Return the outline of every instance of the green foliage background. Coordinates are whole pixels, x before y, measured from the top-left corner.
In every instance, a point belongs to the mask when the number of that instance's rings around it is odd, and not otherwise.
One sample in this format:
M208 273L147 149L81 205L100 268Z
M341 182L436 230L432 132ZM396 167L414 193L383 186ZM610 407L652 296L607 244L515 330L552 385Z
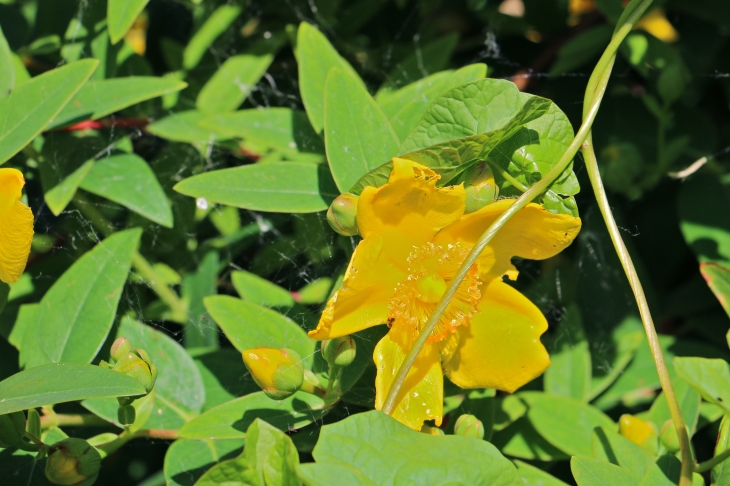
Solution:
M109 24L106 0L0 0L0 159L25 173L27 202L36 216L33 249L25 275L15 285L0 287L5 304L0 317L0 379L49 362L99 363L115 337L124 336L150 352L161 372L153 396L139 406L138 416L148 416L145 428L179 430L184 437L217 441L135 440L104 461L98 484L190 484L215 462L238 456L249 424L291 456L286 440L242 412L261 409L258 417L289 433L302 462L311 462L315 442L334 456L338 450L321 427L372 409L374 372L370 355L383 330L373 329L358 336L358 360L343 380L350 393L328 415L312 414L316 398L300 394L275 406L258 391L241 362L240 351L262 345L294 347L317 374L327 369L303 331L312 328L358 240L334 234L323 216L328 204L362 177L394 156L405 153L445 168L477 159L463 150L457 160L417 151L465 136L458 127L433 137L421 115L445 91L485 77L513 80L521 90L553 101L527 128L541 132L540 144L524 154L518 134L501 144L505 125L529 99L505 80L488 88L514 104L497 118L479 120L480 148L495 142L494 163L513 178L497 177L501 195L517 195L556 162L579 125L586 82L621 12L621 1L599 0L594 11L570 17L567 0L522 0L523 15L505 15L496 1L380 0L195 1L191 0L109 1ZM644 285L699 460L713 455L727 384L720 366L717 381L698 380L695 361L671 361L676 356L730 359L726 340L730 295L730 143L730 2L669 0L657 3L680 36L668 44L639 29L623 45L592 133L612 207ZM488 425L490 442L515 463L524 482L547 480L540 469L572 485L583 470L645 479L655 461L617 471L601 457L580 459L570 471L568 456L597 456L593 427L613 428L620 415L631 412L660 427L669 417L634 301L594 201L580 156L542 200L551 211L581 214L584 229L569 250L546 262L520 261L517 285L548 317L551 328L544 337L554 363L547 373L511 396L447 387L448 434L460 413L474 413ZM38 470L32 475L30 455L0 449L0 478L19 484L47 484ZM68 397L85 401L56 406L57 413L92 413L114 422L117 394ZM145 52L140 56L122 37L142 9L147 20ZM303 477L338 477L335 463L303 466ZM504 478L516 473L486 442L479 458L492 457ZM113 426L63 428L70 436L87 437L114 430ZM379 427L377 415L364 414L358 430ZM675 175L703 157L706 163L687 178ZM369 157L342 149L355 143L371 147ZM430 449L408 435L409 447ZM407 435L386 423L383 430ZM321 69L335 64L331 77Z

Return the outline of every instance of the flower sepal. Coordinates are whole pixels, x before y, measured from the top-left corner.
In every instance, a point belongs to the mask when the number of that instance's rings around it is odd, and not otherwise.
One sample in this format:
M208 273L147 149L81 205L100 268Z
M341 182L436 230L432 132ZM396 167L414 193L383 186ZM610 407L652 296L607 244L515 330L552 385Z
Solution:
M48 451L48 457L45 469L45 475L49 482L60 485L85 486L93 485L98 476L101 465L101 454L85 440L77 438L67 438L51 446Z

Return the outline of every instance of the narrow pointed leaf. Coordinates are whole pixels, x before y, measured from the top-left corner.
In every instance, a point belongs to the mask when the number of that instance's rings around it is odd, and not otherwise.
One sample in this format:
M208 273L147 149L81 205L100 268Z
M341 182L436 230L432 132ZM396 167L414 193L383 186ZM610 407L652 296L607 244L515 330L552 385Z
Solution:
M115 44L122 39L149 1L150 0L108 0L107 13L107 26L110 38L112 44Z

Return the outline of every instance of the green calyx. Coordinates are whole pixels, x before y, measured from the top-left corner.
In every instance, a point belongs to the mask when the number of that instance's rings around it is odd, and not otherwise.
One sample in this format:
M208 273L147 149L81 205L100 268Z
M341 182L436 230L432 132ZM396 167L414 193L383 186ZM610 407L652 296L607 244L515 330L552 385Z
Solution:
M469 414L464 414L458 418L455 424L454 433L461 436L472 437L479 439L483 439L485 434L485 430L482 422L474 416Z
M264 392L270 397L278 400L289 397L301 388L304 379L303 370L301 363L301 357L294 351L284 347L281 351L289 357L290 362L282 362L275 370L272 377L273 388L269 388L269 390L264 389Z
M321 347L323 356L331 368L332 367L344 367L348 366L354 361L356 354L356 344L352 337L348 336L341 337L323 341Z
M357 218L358 196L348 193L343 193L332 202L327 212L327 220L334 231L344 236L354 236L359 234L357 222Z
M113 344L110 354L111 358L117 362L113 365L112 369L132 377L139 381L148 393L152 391L157 377L158 371L156 367L146 351L140 348L134 349L129 341L125 337L120 337ZM120 401L120 405L128 405L131 401L127 404Z
M80 486L90 486L96 481L101 465L101 456L98 451L85 440L76 438L67 438L51 446L48 451L49 455L46 463L45 474L48 481L54 484Z
M136 412L135 408L130 404L125 405L120 405L118 409L117 414L118 422L123 426L128 426L134 424L136 417Z

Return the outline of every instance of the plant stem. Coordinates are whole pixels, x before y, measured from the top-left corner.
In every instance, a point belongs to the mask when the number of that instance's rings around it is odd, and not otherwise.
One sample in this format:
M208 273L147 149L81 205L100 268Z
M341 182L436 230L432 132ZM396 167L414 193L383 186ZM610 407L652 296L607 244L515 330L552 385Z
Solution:
M123 432L115 439L105 444L102 444L96 447L102 456L102 459L116 451L128 442L136 438L147 438L169 440L177 440L178 430L143 429L132 432L126 430Z
M529 188L520 182L497 164L487 160L488 165L493 169L513 186L519 190L523 193Z
M41 418L41 427L45 429L56 426L56 427L71 426L106 426L111 425L107 421L93 414L78 414L72 415L58 414L53 414L43 415Z
M138 251L134 251L132 258L132 263L138 273L148 285L171 310L170 320L183 324L187 323L187 306L171 288L167 286L151 264ZM82 213L86 217L91 221L93 226L106 237L111 235L116 231L113 226L95 207L84 195L77 191L73 199L74 204Z
M730 449L727 449L720 454L708 460L698 464L694 465L694 472L698 473L702 473L710 470L730 457Z

